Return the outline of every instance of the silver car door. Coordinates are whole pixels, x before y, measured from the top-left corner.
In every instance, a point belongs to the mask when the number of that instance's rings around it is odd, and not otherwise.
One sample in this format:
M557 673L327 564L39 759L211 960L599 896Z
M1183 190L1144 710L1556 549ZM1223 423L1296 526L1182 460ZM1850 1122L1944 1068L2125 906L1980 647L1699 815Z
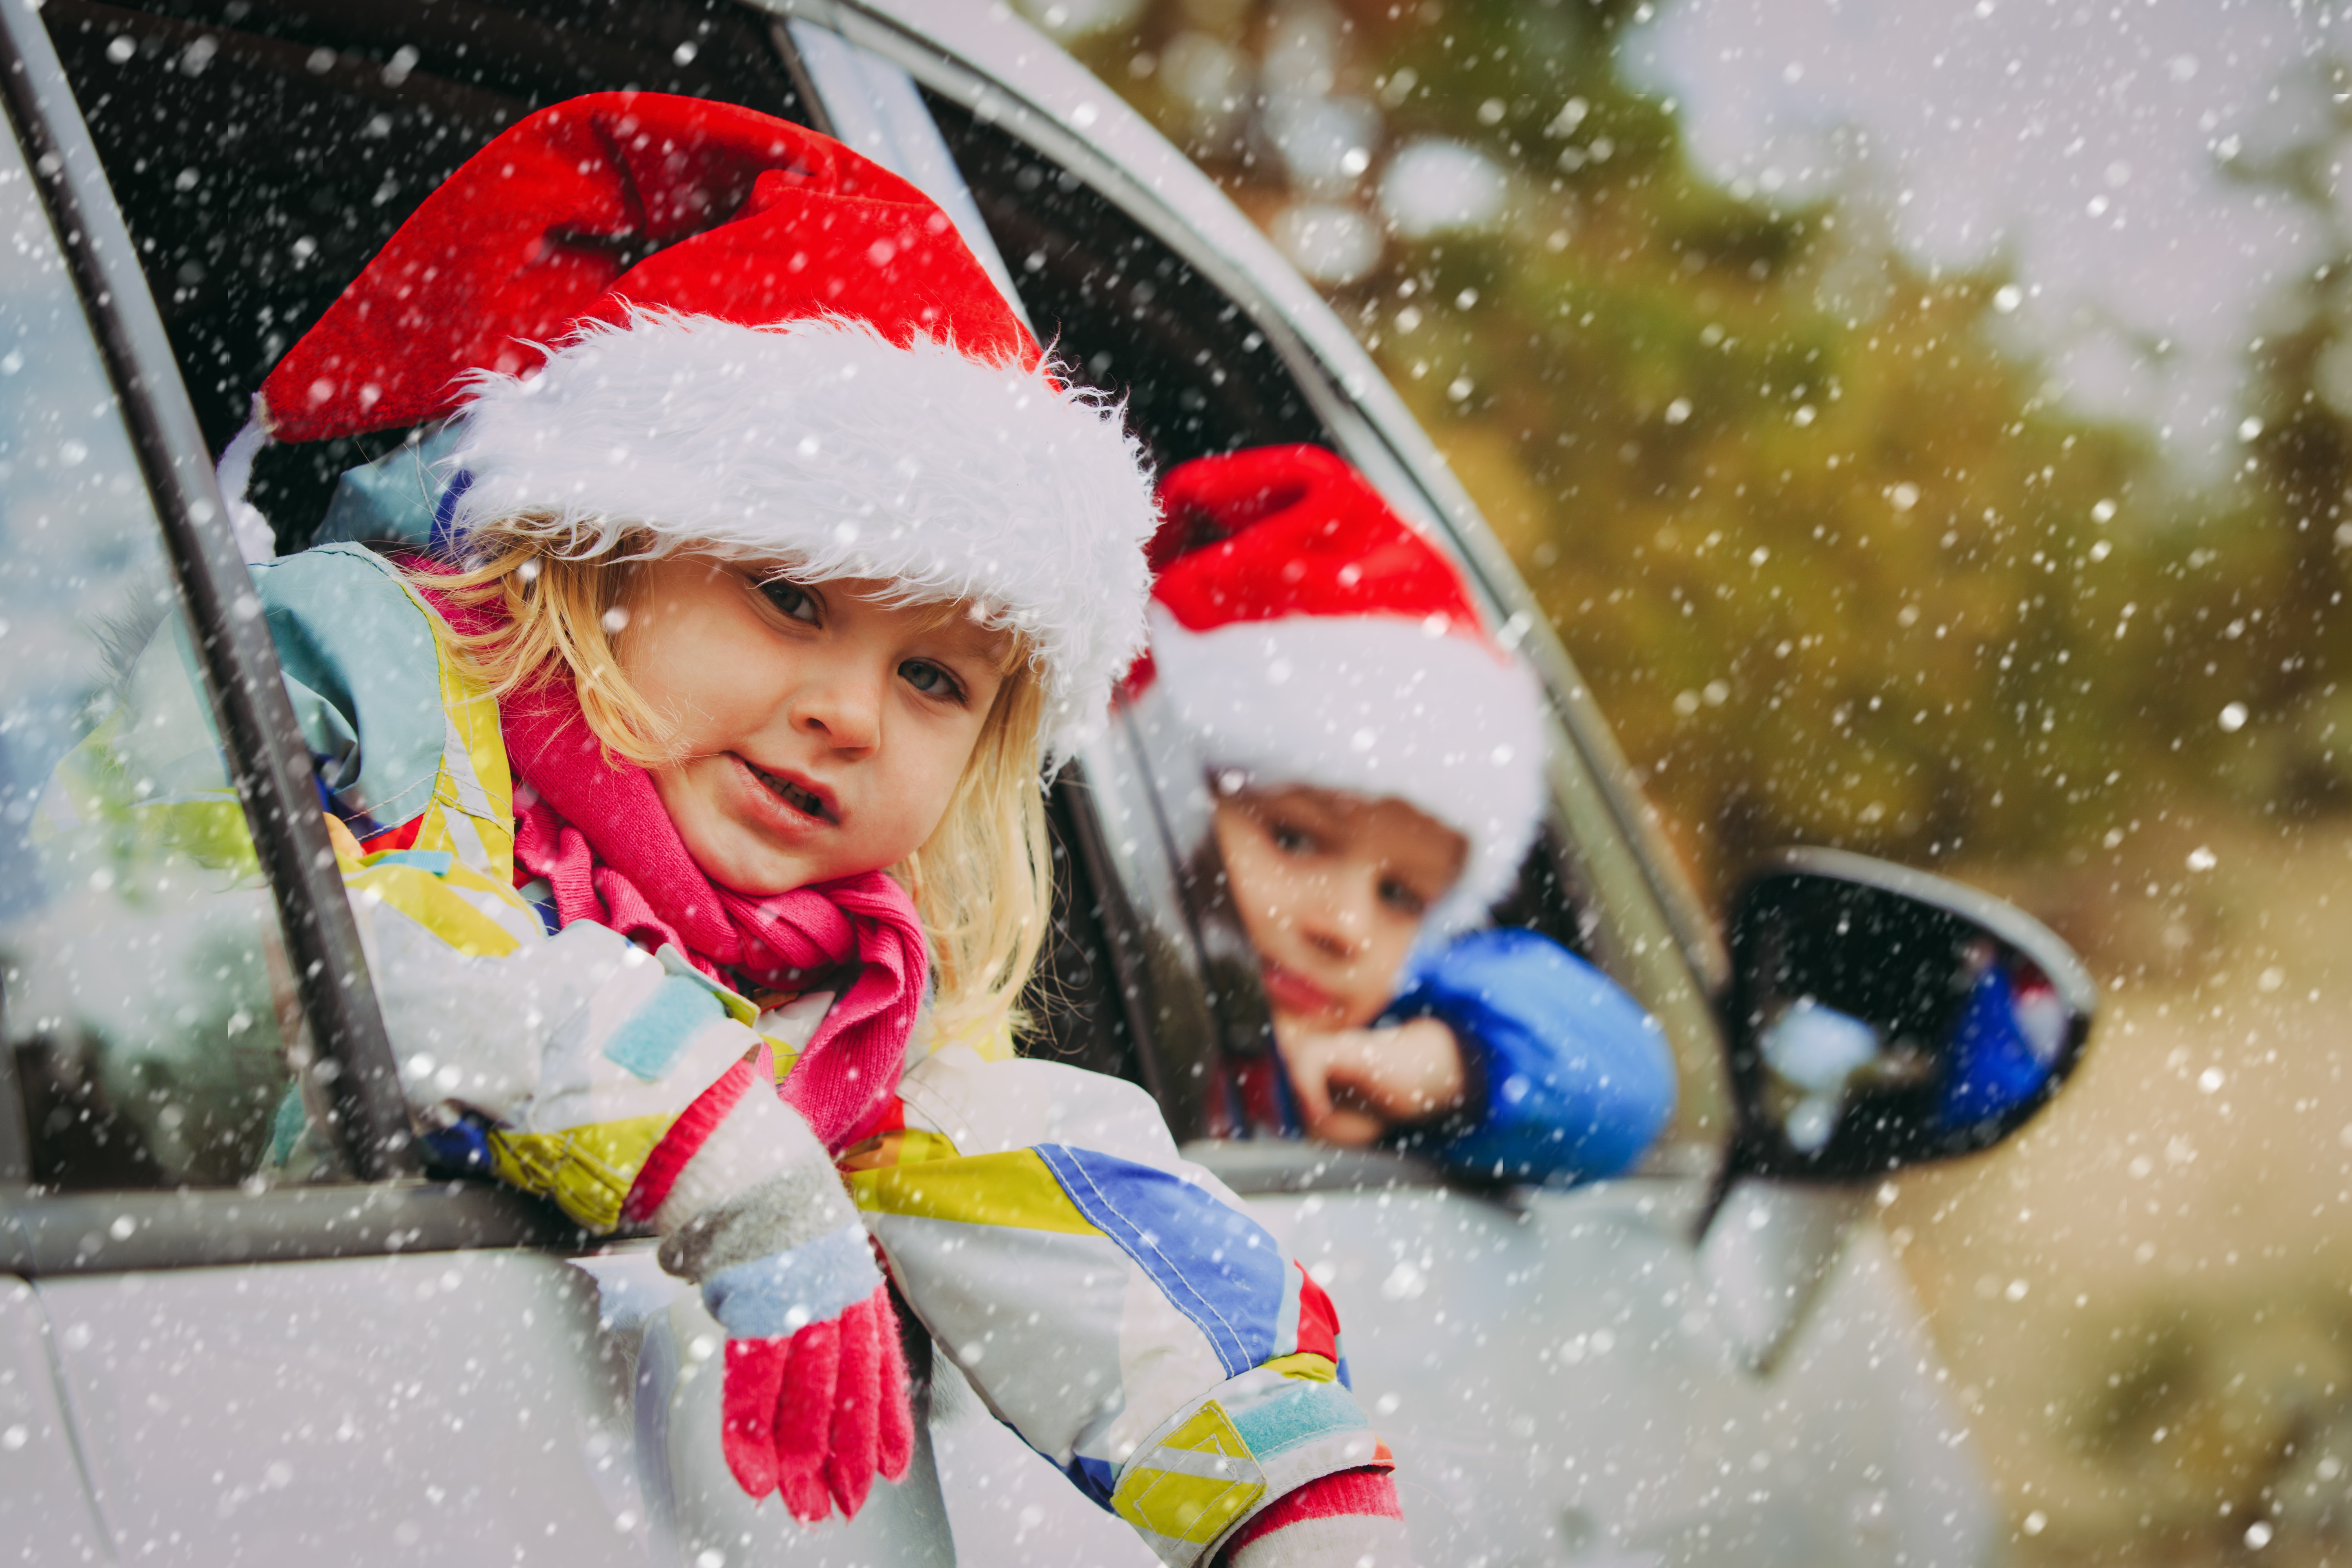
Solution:
M30 1284L19 1279L0 1279L0 1534L19 1543L23 1561L44 1563L102 1563L113 1557L93 1507L76 1434L58 1398L47 1319Z

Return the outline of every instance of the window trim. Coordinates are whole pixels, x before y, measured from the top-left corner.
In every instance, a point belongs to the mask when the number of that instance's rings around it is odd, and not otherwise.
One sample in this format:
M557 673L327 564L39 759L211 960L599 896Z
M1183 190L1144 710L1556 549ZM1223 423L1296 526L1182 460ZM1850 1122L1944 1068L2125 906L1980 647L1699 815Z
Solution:
M39 1278L525 1247L572 1257L620 1237L593 1238L550 1206L508 1188L479 1182L403 1182L284 1188L256 1192L239 1188L51 1194L27 1199L0 1194L0 1275Z
M38 188L94 334L152 500L257 853L269 880L315 1058L305 1066L327 1093L339 1147L362 1182L380 1182L412 1174L419 1168L395 1062L320 810L318 786L253 584L233 535L214 468L160 318L67 77L39 16L25 0L0 0L0 98Z

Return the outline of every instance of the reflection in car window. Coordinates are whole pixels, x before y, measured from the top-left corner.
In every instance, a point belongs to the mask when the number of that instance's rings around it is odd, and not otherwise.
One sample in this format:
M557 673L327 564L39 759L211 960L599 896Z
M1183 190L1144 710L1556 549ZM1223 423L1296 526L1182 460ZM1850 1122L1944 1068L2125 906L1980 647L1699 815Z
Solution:
M195 679L186 631L130 442L32 181L12 140L0 151L0 1022L20 1088L36 1183L74 1188L236 1183L262 1165L289 1084L279 1020L295 1016L272 912Z
M289 0L165 0L134 9L81 0L52 0L42 9L140 254L209 444L217 454L244 423L260 380L432 189L497 133L532 110L582 93L630 88L717 99L798 120L793 88L761 16L721 0L635 0L627 5L565 0L497 0L465 6L326 7ZM405 431L265 450L256 467L250 499L279 527L281 550L305 544L341 472L397 446Z

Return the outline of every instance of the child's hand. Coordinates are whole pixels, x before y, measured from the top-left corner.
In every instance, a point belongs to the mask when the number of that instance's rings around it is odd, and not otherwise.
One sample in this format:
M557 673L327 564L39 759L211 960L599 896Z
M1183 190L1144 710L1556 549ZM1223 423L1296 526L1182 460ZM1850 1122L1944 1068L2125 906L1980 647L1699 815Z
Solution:
M1460 1046L1445 1025L1433 1017L1417 1018L1387 1027L1326 1032L1277 1014L1275 1024L1277 1046L1298 1099L1309 1137L1350 1148L1370 1144L1391 1126L1421 1121L1458 1108L1467 1089Z
M895 1481L907 1474L915 1441L896 1318L868 1237L826 1152L801 1116L771 1091L775 1074L765 1041L688 1106L648 1156L630 1194L634 1215L652 1217L665 1237L657 1258L665 1270L699 1284L705 1307L727 1333L721 1437L726 1464L744 1492L756 1500L779 1492L795 1519L814 1524L837 1508L845 1520L858 1513L877 1474Z

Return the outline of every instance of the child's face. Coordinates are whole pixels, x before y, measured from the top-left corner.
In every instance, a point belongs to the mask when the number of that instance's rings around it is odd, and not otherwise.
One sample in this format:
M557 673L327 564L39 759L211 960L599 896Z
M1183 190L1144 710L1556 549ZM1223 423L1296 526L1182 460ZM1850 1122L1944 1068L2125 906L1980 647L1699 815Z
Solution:
M1465 865L1468 846L1465 837L1397 798L1375 800L1318 788L1289 787L1244 791L1219 801L1215 832L1237 911L1261 958L1268 1000L1276 1015L1324 1030L1352 1029L1368 1026L1394 995L1395 982L1428 910L1450 890Z
M712 879L745 894L770 894L891 866L919 847L940 821L1003 679L1008 637L936 606L892 607L874 598L886 584L835 579L809 586L769 579L740 564L688 555L646 563L635 583L615 650L623 669L651 705L676 726L675 761L651 770L659 795L692 858Z

